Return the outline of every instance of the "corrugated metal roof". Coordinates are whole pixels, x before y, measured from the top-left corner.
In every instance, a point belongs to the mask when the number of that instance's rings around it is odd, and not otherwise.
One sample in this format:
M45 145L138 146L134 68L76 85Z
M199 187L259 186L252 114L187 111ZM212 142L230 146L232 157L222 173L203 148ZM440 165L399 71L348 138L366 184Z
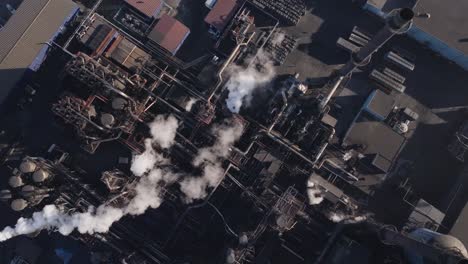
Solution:
M213 8L205 18L205 22L213 26L220 31L223 30L235 13L238 2L237 0L218 0Z
M163 3L161 0L126 0L127 3L147 16L150 17L154 16L162 7Z
M56 33L67 17L77 6L70 0L24 0L17 10L15 14L10 18L5 27L0 30L0 83L2 83L2 89L0 89L0 102L2 102L23 75L24 71L29 67L43 47L43 43L49 41L52 37Z
M189 28L174 18L167 15L163 15L151 32L148 37L162 47L174 54L178 51L177 50L182 44L190 32Z

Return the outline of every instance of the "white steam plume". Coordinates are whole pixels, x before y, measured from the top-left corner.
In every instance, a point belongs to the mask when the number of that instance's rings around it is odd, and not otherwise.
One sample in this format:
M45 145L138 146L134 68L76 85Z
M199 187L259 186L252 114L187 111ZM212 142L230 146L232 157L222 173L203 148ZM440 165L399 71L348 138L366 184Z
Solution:
M236 65L230 66L227 72L231 75L226 87L230 92L226 101L228 109L234 113L238 113L245 102L248 106L252 99L252 94L256 88L264 87L271 82L275 74L271 58L261 49L252 63L246 68Z
M190 98L187 102L185 106L185 110L188 112L190 112L192 109L194 105L198 100L194 98Z
M145 151L141 154L134 157L131 168L132 172L140 178L134 189L135 195L125 207L118 208L103 204L96 208L91 206L86 212L70 214L64 212L54 205L46 205L42 211L34 213L31 218L20 218L14 227L6 227L0 234L0 242L19 235L28 234L45 229L59 232L64 235L68 235L76 229L81 233L106 233L113 223L120 220L124 215L141 215L149 208L157 208L162 204L161 191L164 187L177 181L182 175L172 172L167 165L171 162L155 151L152 145L158 145L162 148L168 148L173 145L178 124L176 118L159 116L150 125L152 137L145 141ZM223 178L223 170L221 166L222 159L227 157L230 148L240 136L243 129L241 125L224 125L216 126L213 130L217 139L215 144L211 147L201 149L193 162L195 166L202 167L203 171L201 177L185 176L181 186L186 196L187 201L203 198L206 194L206 188L217 184Z
M177 180L178 176L170 171L158 168L170 162L153 149L153 144L158 145L162 148L168 148L173 145L178 124L177 119L171 116L166 118L162 116L158 116L149 126L153 137L146 140L145 145L146 149L142 154L134 156L131 168L132 172L136 175L141 177L135 187L135 195L129 203L125 207L121 208L112 207L105 204L95 208L90 206L86 212L70 214L65 213L54 205L48 205L44 207L42 211L33 213L32 218L20 218L17 222L14 228L10 227L6 227L0 234L0 241L4 241L15 236L31 233L45 229L57 231L64 235L70 234L73 230L77 229L80 233L86 233L90 234L107 232L113 223L120 220L124 216L128 214L135 215L143 214L149 208L155 208L159 207L162 201L160 195L161 187L168 183L172 183Z
M352 215L341 212L331 212L328 214L328 218L332 221L336 223L345 223L349 224L358 223L365 221L369 218L368 217L367 215Z
M194 176L184 178L180 183L181 190L186 196L186 201L190 202L197 199L201 199L207 196L206 189L209 187L215 187L222 179L224 175L224 172L221 165L222 160L228 157L230 149L235 142L239 139L243 131L243 126L237 123L235 124L226 124L215 126L212 131L217 138L215 144L211 147L200 149L197 155L193 161L193 165L197 167L201 167L203 171L201 176L197 177L192 177Z
M311 179L309 179L307 183L307 193L309 200L309 204L312 205L317 205L321 203L324 199L322 195L322 191L318 188L317 184Z
M152 123L149 124L150 130L154 143L158 144L161 148L165 149L170 148L174 144L176 135L177 129L179 125L178 120L173 116L169 116L166 118L162 115L158 115Z

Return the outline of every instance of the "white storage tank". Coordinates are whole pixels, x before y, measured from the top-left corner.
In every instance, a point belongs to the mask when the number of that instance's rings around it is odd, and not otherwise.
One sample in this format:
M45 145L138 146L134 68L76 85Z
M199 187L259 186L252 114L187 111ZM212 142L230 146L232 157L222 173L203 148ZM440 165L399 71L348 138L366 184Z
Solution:
M24 183L21 177L19 176L11 176L9 180L9 184L12 188L16 188L24 185Z
M43 182L49 178L49 172L43 169L38 169L40 170L35 171L33 175L33 181L37 183L39 183Z
M16 199L11 202L11 209L15 211L21 211L25 209L28 205L27 201L23 199Z
M35 171L37 166L33 161L29 160L24 160L20 165L20 171L23 173L30 173Z

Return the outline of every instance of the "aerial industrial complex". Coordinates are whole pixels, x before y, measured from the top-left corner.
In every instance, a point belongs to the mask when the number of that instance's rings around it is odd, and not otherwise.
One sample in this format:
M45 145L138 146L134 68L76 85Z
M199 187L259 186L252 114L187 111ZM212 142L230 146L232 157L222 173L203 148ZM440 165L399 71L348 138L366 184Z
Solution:
M0 209L0 263L17 264L69 263L92 264L248 264L329 264L424 264L468 264L468 160L468 38L462 34L468 27L467 5L461 1L404 0L5 0L0 2Z

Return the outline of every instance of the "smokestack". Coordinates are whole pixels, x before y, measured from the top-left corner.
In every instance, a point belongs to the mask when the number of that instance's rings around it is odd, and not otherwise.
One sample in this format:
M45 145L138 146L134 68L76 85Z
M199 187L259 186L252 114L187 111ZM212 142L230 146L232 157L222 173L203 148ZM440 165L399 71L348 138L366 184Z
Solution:
M387 15L386 19L386 23L384 27L380 29L374 37L364 46L356 53L353 53L350 60L344 67L339 70L339 76L346 76L355 70L356 67L366 65L370 60L372 55L390 39L395 35L405 34L410 28L412 24L412 20L415 14L412 9L408 8L402 8L393 10Z

